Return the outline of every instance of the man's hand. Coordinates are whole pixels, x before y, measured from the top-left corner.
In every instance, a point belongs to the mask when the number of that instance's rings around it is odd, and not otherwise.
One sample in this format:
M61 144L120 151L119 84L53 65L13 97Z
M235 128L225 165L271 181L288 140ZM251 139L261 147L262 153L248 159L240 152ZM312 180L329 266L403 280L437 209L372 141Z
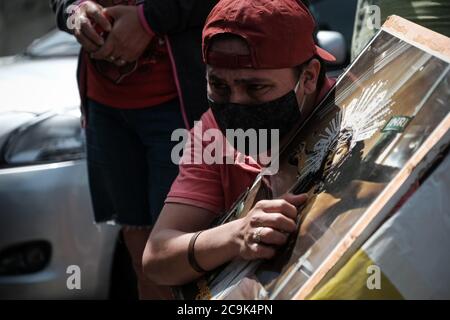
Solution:
M260 259L270 259L275 255L277 247L286 243L289 234L297 230L296 219L298 212L297 208L305 202L307 198L306 194L298 195L288 194L281 199L271 200L264 200L257 202L253 209L248 214L248 215L240 220L240 225L236 239L240 248L239 253L240 257L247 260Z
M108 19L104 16L103 12L104 8L98 4L92 1L86 1L81 4L74 14L74 18L77 22L77 26L73 31L74 34L77 40L87 52L91 53L100 49L104 44L104 39L98 34L93 25L96 24L101 27L104 31L109 32L112 26Z
M125 65L127 63L136 61L143 53L152 39L152 37L142 26L137 12L138 8L134 6L126 6L120 5L114 7L106 8L105 13L114 19L114 23L105 43L99 50L90 56L94 59L102 59L112 61L119 66Z

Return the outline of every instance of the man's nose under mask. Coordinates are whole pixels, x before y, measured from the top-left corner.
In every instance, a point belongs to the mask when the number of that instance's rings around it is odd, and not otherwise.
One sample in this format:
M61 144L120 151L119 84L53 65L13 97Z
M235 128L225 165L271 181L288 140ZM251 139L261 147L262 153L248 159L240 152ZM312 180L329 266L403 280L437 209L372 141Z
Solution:
M253 157L269 150L274 151L278 150L271 150L273 142L273 130L277 130L279 139L278 144L292 129L296 125L302 120L302 111L305 100L304 98L300 107L297 101L296 93L298 89L299 81L294 90L279 98L268 102L256 105L248 105L232 103L218 103L209 98L209 105L214 115L216 121L221 131L231 145L240 152ZM237 144L236 141L230 141L230 134L227 134L227 129L235 130L242 129L244 132L250 129L256 130L257 141L248 141L243 144ZM256 149L249 146L255 143L260 147L256 155L249 151ZM260 139L267 139L265 143L261 143ZM234 137L239 134L234 131ZM261 150L265 145L267 150Z

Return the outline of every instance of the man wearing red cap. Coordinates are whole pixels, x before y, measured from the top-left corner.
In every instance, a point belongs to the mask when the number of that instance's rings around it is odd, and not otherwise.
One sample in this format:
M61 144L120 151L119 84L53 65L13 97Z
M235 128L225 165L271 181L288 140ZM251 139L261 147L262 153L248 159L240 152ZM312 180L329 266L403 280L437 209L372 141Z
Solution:
M307 118L332 86L334 82L325 76L324 61L332 61L334 57L315 45L313 38L314 20L307 8L298 0L221 0L210 14L203 31L203 57L207 67L208 93L210 108L201 118L201 130L218 129L224 134L226 129L278 129L281 142L300 123ZM296 230L295 220L298 206L306 200L306 195L286 195L281 199L258 202L246 217L209 229L213 220L228 210L241 194L251 185L262 168L259 162L245 154L245 161L230 164L181 163L179 175L172 186L158 221L145 249L143 260L146 275L161 285L180 285L192 281L208 270L212 270L237 257L245 259L269 259L274 256L276 248L286 242L288 234ZM195 151L193 144L187 143L183 157L193 155Z

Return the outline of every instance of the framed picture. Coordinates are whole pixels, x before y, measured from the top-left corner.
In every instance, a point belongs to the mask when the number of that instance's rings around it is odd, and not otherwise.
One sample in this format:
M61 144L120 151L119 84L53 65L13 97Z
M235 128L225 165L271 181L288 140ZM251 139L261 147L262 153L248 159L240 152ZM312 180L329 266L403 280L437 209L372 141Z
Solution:
M237 202L220 223L246 215L257 200L278 198L286 193L306 193L310 196L304 207L298 209L298 231L279 252L275 258L267 261L233 261L181 290L183 299L305 299L338 270L377 228L406 200L406 196L414 192L420 179L433 165L438 156L447 150L450 140L450 39L396 16L391 16L376 36L338 80L335 86L308 120L296 132L280 153L278 174L268 176L260 176L253 185Z

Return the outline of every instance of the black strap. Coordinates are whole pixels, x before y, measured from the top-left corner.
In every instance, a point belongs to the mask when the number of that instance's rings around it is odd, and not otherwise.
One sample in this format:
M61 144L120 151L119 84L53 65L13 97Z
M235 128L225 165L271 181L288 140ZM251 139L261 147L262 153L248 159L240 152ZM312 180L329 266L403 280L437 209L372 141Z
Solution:
M198 263L195 257L195 252L194 248L196 240L198 237L203 231L199 231L194 234L191 239L188 248L188 259L189 263L194 270L199 273L206 273L207 271L202 268Z

